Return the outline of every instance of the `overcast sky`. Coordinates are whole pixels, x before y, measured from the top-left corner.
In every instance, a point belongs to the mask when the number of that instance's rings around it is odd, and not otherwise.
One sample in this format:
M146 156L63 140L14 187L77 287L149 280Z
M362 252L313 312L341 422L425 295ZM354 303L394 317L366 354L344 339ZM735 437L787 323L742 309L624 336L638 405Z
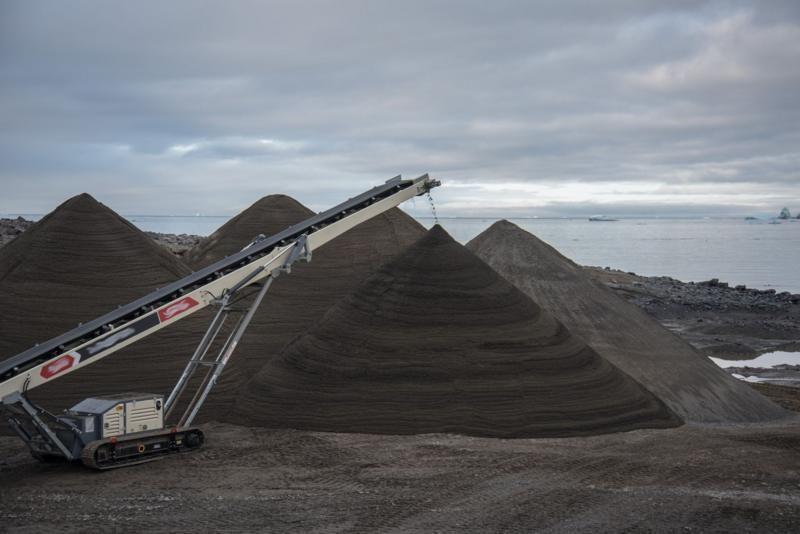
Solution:
M427 171L446 184L434 194L440 213L448 215L711 215L774 214L784 205L800 211L800 2L645 1L587 2L450 2L421 1L309 2L40 2L0 1L0 213L48 211L67 197L85 191L124 214L234 214L263 195L280 191L319 211L399 173L409 178ZM409 211L425 215L427 203L417 201Z

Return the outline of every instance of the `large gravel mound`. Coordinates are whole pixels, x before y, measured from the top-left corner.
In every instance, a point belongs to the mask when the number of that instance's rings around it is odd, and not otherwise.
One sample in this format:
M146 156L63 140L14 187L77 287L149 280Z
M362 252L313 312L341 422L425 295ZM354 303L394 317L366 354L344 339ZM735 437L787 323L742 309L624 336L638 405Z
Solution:
M287 343L319 321L325 312L387 261L393 258L425 233L425 229L409 216L396 208L359 225L314 252L311 263L295 263L290 274L281 274L271 287L204 409L203 419L227 420L231 404L242 388L242 381L255 373L272 357L280 352ZM271 235L314 214L290 197L274 195L261 200L227 223L197 248L203 252L190 254L189 258L202 258L204 264L213 262L242 248L260 233Z
M502 437L563 436L611 432L638 428L675 426L680 423L662 402L579 340L550 315L437 226L423 238L377 272L349 296L331 309L314 329L291 344L256 375L237 402L235 418L249 424L331 431L408 434L413 433L446 432Z
M207 237L185 254L185 259L188 264L196 269L206 266L234 253L238 252L260 234L270 236L278 233L293 225L314 215L310 209L288 196L279 194L265 196L228 221L211 235Z
M189 269L130 223L86 193L68 200L0 250L0 359L10 357L40 342L47 340L136 299L189 273ZM176 378L195 340L188 344L174 329L166 329L107 358L34 390L31 395L51 409L59 411L90 395L135 390L165 392Z
M499 221L470 242L467 247L585 340L600 354L637 380L664 401L673 411L686 420L701 422L722 422L755 421L784 417L787 413L743 383L731 377L708 359L635 306L622 300L601 284L592 280L582 268L536 237L507 221Z

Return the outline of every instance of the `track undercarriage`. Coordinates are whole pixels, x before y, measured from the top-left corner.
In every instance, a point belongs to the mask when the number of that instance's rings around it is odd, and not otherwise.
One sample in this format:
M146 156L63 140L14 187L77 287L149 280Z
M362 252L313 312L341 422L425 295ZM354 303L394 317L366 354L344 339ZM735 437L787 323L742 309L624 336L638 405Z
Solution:
M100 470L104 470L149 462L163 458L169 455L184 452L198 448L204 443L204 436L202 431L194 426L180 429L165 429L97 440L89 443L85 446L81 454L81 461L87 467Z

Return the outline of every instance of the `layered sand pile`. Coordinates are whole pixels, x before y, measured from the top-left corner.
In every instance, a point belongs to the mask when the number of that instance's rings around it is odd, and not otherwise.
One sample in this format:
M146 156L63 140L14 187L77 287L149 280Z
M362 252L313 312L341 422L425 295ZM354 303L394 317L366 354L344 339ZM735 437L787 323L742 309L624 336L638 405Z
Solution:
M210 264L239 251L261 234L268 237L278 233L293 225L314 215L312 211L290 197L278 194L264 197L228 221L211 235L203 239L199 244L184 255L185 262L196 269Z
M87 194L81 194L66 201L1 250L0 257L0 358L7 358L60 334L136 299L189 273L189 269L130 223ZM35 390L31 394L48 408L61 410L89 395L135 390L164 392L174 381L191 348L179 335L166 329L103 360Z
M272 357L280 352L287 343L316 323L331 306L348 294L361 282L425 233L424 228L408 215L395 208L357 226L313 253L312 261L307 264L302 262L294 264L291 274L280 276L271 287L203 411L204 419L227 419L232 402L241 391L243 379L251 377ZM288 196L274 195L262 199L227 223L186 256L194 268L202 267L241 249L260 233L271 235L314 214Z
M324 315L318 325L292 343L256 375L236 403L234 416L250 424L328 431L383 433L413 433L446 432L502 437L566 436L679 425L679 420L651 393L596 353L538 305L436 226L427 235L385 266Z
M499 221L473 240L466 246L557 318L604 357L634 378L663 400L673 411L685 420L701 422L721 422L756 421L784 417L786 413L767 399L730 376L708 359L635 306L622 300L601 284L592 280L582 268L536 237L507 221Z

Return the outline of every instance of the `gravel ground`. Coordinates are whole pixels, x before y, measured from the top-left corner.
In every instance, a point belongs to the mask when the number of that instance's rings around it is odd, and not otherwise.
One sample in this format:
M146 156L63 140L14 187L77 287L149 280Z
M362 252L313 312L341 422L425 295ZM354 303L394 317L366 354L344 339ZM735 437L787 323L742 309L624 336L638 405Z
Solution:
M9 532L98 531L137 532L211 531L344 532L617 532L621 531L674 532L798 532L800 523L800 421L778 425L752 425L731 427L691 426L665 430L645 430L583 438L506 440L438 434L411 436L386 436L256 429L220 424L206 424L207 445L200 451L144 465L107 472L92 472L79 466L35 463L16 439L0 437L0 530Z
M800 412L800 388L766 383L754 383L750 386L771 399L772 401L789 410Z

